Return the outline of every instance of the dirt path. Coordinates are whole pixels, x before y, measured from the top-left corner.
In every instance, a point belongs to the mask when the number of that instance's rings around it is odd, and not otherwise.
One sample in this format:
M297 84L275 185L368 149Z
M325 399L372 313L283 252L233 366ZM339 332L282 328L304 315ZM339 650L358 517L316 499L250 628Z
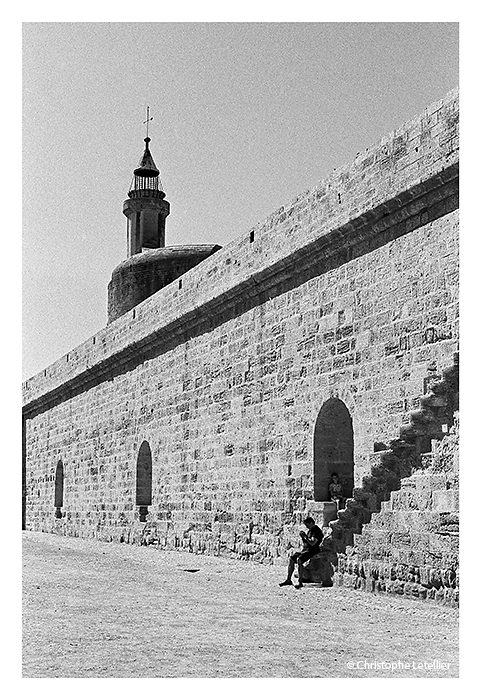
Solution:
M232 560L71 538L39 533L24 533L23 548L24 677L221 677L280 678L305 676L316 677L445 677L458 675L458 614L454 610L419 601L407 601L335 588L325 589L306 586L302 591L277 587L284 574L283 569ZM389 663L402 662L405 668L390 668Z

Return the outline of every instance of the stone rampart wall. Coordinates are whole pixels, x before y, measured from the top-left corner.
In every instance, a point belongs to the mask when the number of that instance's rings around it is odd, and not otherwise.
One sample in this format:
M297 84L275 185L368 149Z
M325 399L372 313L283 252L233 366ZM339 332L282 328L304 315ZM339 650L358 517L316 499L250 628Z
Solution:
M129 541L138 540L146 526L160 545L274 560L297 542L298 526L313 500L313 430L320 408L329 397L338 396L347 405L353 419L356 484L367 474L374 443L394 438L423 393L426 375L449 365L458 343L456 95L452 95L358 158L353 165L273 215L250 235L236 240L184 276L181 291L176 283L161 291L118 320L27 383L24 388L26 425L26 527ZM140 522L135 500L136 461L142 441L150 443L153 465L153 493L146 524ZM63 518L54 518L55 469L62 459L65 477Z
M456 289L448 285L455 257L456 213L452 213L326 275L318 276L178 345L32 416L27 422L27 526L47 530L54 524L53 476L59 458L65 466L65 531L83 535L130 536L138 516L135 506L135 465L141 441L148 440L153 456L153 502L150 512L154 520L177 536L193 528L203 545L211 540L212 527L220 527L226 536L246 537L244 529L255 528L249 535L280 537L280 550L289 543L283 526L297 525L313 497L313 430L320 407L330 396L340 396L352 414L355 439L356 484L368 470L368 456L375 442L396 438L407 413L417 406L429 368L438 370L450 363L456 343ZM449 339L431 342L424 329L440 323ZM440 308L440 295L448 302ZM400 258L405 261L396 274Z

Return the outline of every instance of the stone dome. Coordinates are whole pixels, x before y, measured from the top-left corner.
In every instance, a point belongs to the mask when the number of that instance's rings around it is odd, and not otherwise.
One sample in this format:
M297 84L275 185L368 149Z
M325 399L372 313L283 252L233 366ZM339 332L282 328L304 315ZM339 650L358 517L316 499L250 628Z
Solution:
M193 245L173 246L145 250L128 258L118 265L113 271L111 280L108 286L108 324L133 308L144 300L172 282L186 272L220 249L221 246L214 244L191 244Z

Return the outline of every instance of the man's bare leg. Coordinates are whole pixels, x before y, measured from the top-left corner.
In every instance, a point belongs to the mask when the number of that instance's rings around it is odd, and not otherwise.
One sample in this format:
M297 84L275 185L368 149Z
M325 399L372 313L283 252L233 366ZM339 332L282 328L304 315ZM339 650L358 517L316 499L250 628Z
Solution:
M298 563L297 561L298 567L298 584L294 587L299 588L303 587L303 564L299 557Z
M282 586L291 585L292 585L292 577L295 567L295 561L292 556L289 559L288 569L287 573L287 577L285 581L278 585Z

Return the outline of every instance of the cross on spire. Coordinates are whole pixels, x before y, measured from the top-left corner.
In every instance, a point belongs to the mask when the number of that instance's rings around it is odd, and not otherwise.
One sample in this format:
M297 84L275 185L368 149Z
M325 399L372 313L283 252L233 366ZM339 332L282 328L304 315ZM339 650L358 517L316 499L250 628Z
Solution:
M143 123L146 124L146 137L149 138L148 132L149 128L149 122L153 120L153 117L150 117L150 109L148 105L146 109L146 114L147 118L146 119Z

